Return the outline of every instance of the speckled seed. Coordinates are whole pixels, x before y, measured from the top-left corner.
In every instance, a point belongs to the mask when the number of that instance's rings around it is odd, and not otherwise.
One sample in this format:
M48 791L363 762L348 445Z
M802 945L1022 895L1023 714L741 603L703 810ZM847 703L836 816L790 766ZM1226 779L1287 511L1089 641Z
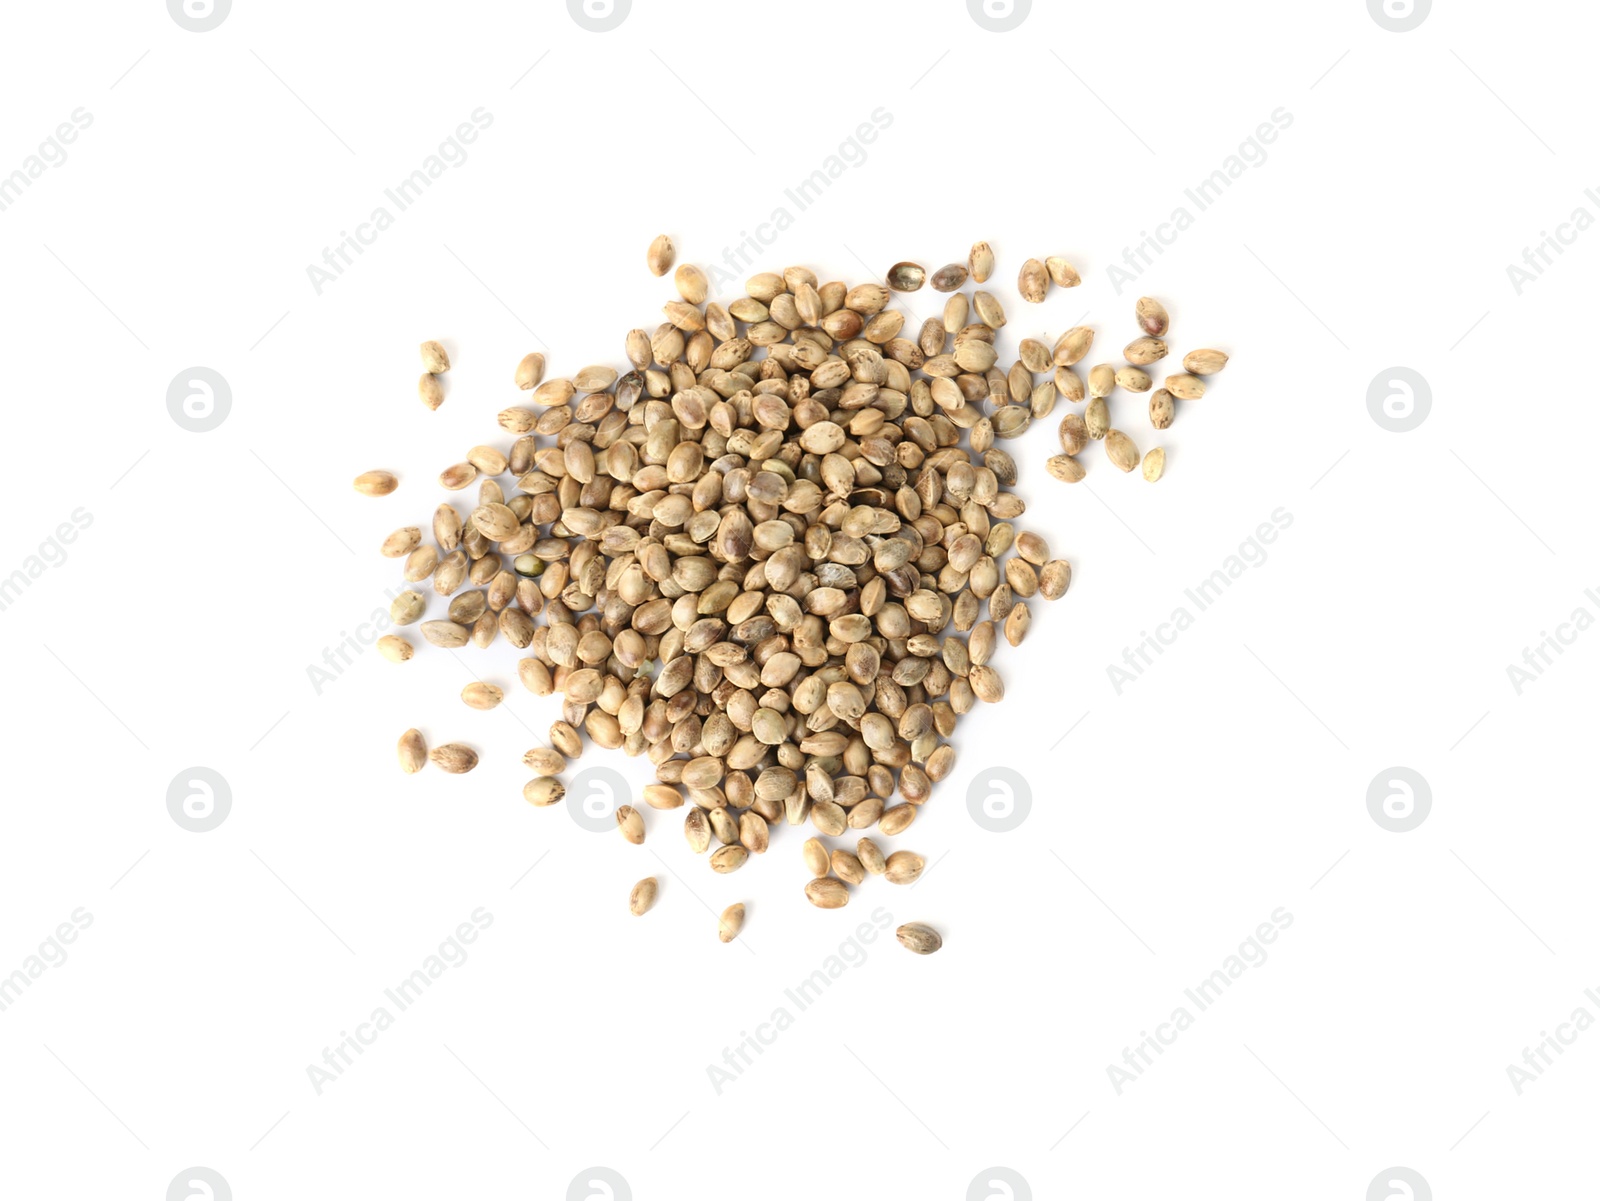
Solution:
M1131 471L1139 462L1139 453L1133 441L1120 431L1112 429L1105 434L1105 444L1108 457L1113 464L1124 472Z
M523 796L528 803L541 807L547 807L559 803L565 795L565 786L560 780L552 776L541 776L528 781L523 788Z
M830 856L827 846L816 838L810 838L802 846L802 855L805 865L814 877L819 878L826 876L830 869Z
M1169 320L1167 312L1160 302L1150 297L1140 297L1135 306L1135 314L1139 327L1145 334L1161 338L1168 332Z
M1044 263L1034 257L1025 261L1019 273L1018 290L1024 301L1031 303L1040 303L1044 300L1048 290L1050 278Z
M647 265L652 274L658 277L663 276L672 267L675 253L673 242L664 234L656 237L650 244L647 251Z
M969 673L968 683L977 699L989 703L997 703L1004 699L1004 688L1003 681L998 672L992 667L985 665L973 667Z
M1116 385L1130 392L1140 393L1150 390L1153 381L1148 373L1137 367L1127 366L1117 371L1115 375Z
M906 923L897 928L896 935L899 942L909 950L920 955L927 955L938 951L942 945L942 938L936 930L922 923Z
M1197 376L1204 376L1217 373L1225 367L1229 359L1225 353L1211 349L1203 349L1190 352L1184 357L1183 364L1186 371Z
M423 366L426 371L435 375L448 371L450 367L450 361L444 347L438 342L432 340L421 343L420 350Z
M1068 413L1061 422L1058 428L1058 436L1063 452L1069 455L1076 455L1086 446L1089 438L1086 422L1083 416L1076 413Z
M736 871L746 863L750 853L745 847L738 845L726 845L711 854L710 864L713 870L721 874L728 874Z
M520 361L515 373L514 382L520 390L530 390L538 386L542 381L545 368L545 358L541 353L531 352Z
M704 853L709 847L711 832L705 810L692 806L685 815L684 830L685 838L694 854Z
M929 281L932 287L939 292L950 293L963 286L968 279L969 271L967 267L958 263L951 263L935 271Z
M386 557L394 558L408 556L420 545L421 531L419 527L411 526L395 530L385 539L380 548L381 553Z
M1052 601L1061 598L1069 588L1071 579L1071 564L1064 560L1052 560L1041 567L1039 575L1039 594Z
M746 912L746 906L742 903L735 903L724 910L719 917L718 928L718 937L721 942L728 943L734 940L740 932L744 923Z
M624 804L616 809L615 815L619 831L627 841L635 845L641 845L645 839L645 827L642 817L634 807Z
M908 885L915 882L921 875L926 865L925 858L910 851L900 850L887 857L885 877L890 883Z
M373 470L358 475L354 481L354 489L363 495L375 497L386 496L394 492L398 485L398 479L393 473L381 470Z
M1156 482L1163 476L1165 465L1165 452L1163 448L1157 447L1146 453L1142 465L1142 473L1145 479L1150 482Z
M887 868L886 860L881 850L872 838L864 837L858 841L856 855L868 872L874 875L883 875Z
M826 909L836 909L845 906L849 899L849 891L844 882L831 878L819 878L808 882L805 887L805 893L808 900L815 906Z
M1166 377L1164 387L1177 399L1193 400L1201 398L1205 394L1206 385L1199 377L1189 374L1177 374Z
M1078 272L1068 260L1060 256L1050 256L1045 261L1045 265L1054 284L1062 288L1069 288L1077 286L1081 283L1081 278Z
M443 770L452 774L462 774L470 771L478 764L478 755L474 750L462 744L449 743L433 748L429 753L430 761Z
M654 877L647 877L637 882L630 891L629 902L629 911L636 916L642 915L653 907L658 894L658 880Z
M989 292L980 290L974 292L972 302L973 308L980 321L991 329L997 330L1007 324L1003 308L998 300Z
M523 757L524 764L538 776L556 776L566 769L566 758L553 748L536 747L527 751Z
M996 262L992 249L986 241L978 241L972 247L969 255L968 266L972 280L976 283L984 283L991 277Z
M1104 438L1109 427L1109 412L1104 398L1098 397L1091 400L1086 408L1084 416L1086 430L1090 438L1098 440Z
M831 867L835 875L848 884L859 885L864 881L867 873L859 858L847 850L840 848L833 851L830 860Z
M1172 424L1175 408L1172 395L1166 388L1159 388L1152 392L1149 404L1149 414L1152 427L1159 430L1168 428Z
M1164 340L1149 336L1143 336L1129 343L1124 349L1124 357L1131 365L1144 366L1164 358L1168 353L1168 347Z
M915 292L924 285L926 274L924 268L918 264L910 262L900 262L893 265L887 273L886 281L891 289L898 292Z
M397 749L399 761L402 771L411 774L421 770L428 760L428 754L424 738L416 728L406 730L399 740Z
M410 660L414 654L414 647L409 641L402 637L395 635L385 635L378 640L377 647L384 658L394 663L402 663Z
M496 707L503 701L503 691L497 686L479 681L464 686L461 695L463 702L475 709L486 711Z

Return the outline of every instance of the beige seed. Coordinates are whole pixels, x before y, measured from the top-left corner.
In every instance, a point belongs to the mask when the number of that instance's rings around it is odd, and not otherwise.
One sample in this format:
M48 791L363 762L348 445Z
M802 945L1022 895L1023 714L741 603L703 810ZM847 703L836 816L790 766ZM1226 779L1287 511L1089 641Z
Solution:
M615 817L619 831L628 842L640 846L645 840L645 828L642 816L632 805L623 804L616 808Z
M1110 364L1098 364L1090 369L1088 376L1088 395L1093 398L1107 397L1117 384L1117 373L1115 367Z
M1133 441L1120 431L1111 428L1106 434L1104 439L1108 457L1113 464L1124 472L1131 471L1140 461L1139 453Z
M935 290L945 293L953 292L965 284L969 275L969 268L959 263L951 263L935 271L929 279L930 284Z
M1084 416L1074 413L1068 413L1063 419L1058 428L1058 436L1063 452L1068 455L1076 455L1086 446L1089 439L1087 426Z
M879 829L884 835L892 837L901 833L911 825L916 818L917 806L908 803L886 809L878 823Z
M359 474L354 481L355 490L367 496L377 497L386 496L394 492L398 485L398 478L388 471L374 470Z
M1148 451L1143 460L1142 473L1145 479L1150 482L1156 482L1163 476L1165 465L1165 452L1163 448L1158 447Z
M691 807L685 816L684 831L685 837L693 853L698 854L704 853L710 846L711 831L705 811L697 807Z
M1078 272L1068 260L1060 256L1050 256L1045 261L1045 265L1053 282L1059 287L1064 288L1077 287L1081 282L1081 278Z
M1199 377L1188 374L1177 374L1166 377L1164 387L1174 398L1189 400L1199 399L1205 395L1206 385Z
M442 385L437 377L425 372L419 377L418 386L418 395L423 404L431 411L437 411L444 401L445 397Z
M448 490L455 491L460 491L471 485L478 476L478 469L469 462L462 462L453 465L442 472L439 478L439 484Z
M514 382L520 390L532 390L542 382L545 368L545 356L538 352L531 352L520 361L515 373Z
M1070 586L1071 570L1070 564L1064 560L1052 560L1041 568L1040 573L1039 594L1050 600L1060 599Z
M835 875L848 884L859 885L864 881L867 873L858 857L850 852L841 848L833 851L830 860L831 867Z
M1137 367L1128 366L1118 370L1115 374L1116 385L1127 391L1141 393L1150 390L1153 381L1148 373Z
M652 784L644 787L641 794L642 798L649 807L660 810L667 810L679 808L684 804L683 794L677 786L666 784Z
M999 673L992 667L985 665L972 667L968 677L968 682L975 696L986 703L997 703L1004 698L1004 685Z
M831 878L812 879L805 885L805 893L807 898L814 906L825 909L837 909L845 906L849 899L849 890L844 882Z
M630 891L629 902L629 911L636 916L643 915L654 906L658 893L658 880L654 877L648 877L638 881Z
M399 740L397 749L399 761L402 771L411 774L421 770L429 758L424 738L416 728L406 730Z
M1145 366L1166 357L1168 350L1167 344L1159 337L1143 336L1129 343L1124 349L1124 356L1128 362L1137 366Z
M454 649L466 645L471 633L466 626L455 621L435 620L421 623L420 629L424 637L430 644L447 649Z
M1088 327L1078 326L1068 330L1058 339L1053 352L1054 363L1058 366L1073 366L1084 358L1092 346L1094 338L1094 331Z
M1018 277L1018 290L1024 301L1031 303L1040 303L1045 299L1050 280L1045 264L1038 259L1030 258L1024 262Z
M381 553L386 557L394 558L407 556L419 546L422 532L419 527L412 526L399 528L386 537L380 548Z
M497 686L479 681L470 683L463 688L461 695L463 702L472 708L484 711L496 708L503 701L503 691Z
M1195 376L1205 376L1217 373L1225 367L1229 359L1225 353L1210 349L1203 349L1190 352L1184 357L1183 364L1186 371Z
M443 770L452 774L462 774L470 771L478 764L478 756L476 752L463 744L450 743L433 748L429 753L429 760Z
M826 876L830 869L830 855L827 847L818 838L810 838L802 846L802 857L806 867L814 877L820 878Z
M719 917L718 926L718 939L725 944L734 940L742 929L747 909L743 903L735 903L724 910Z
M887 857L885 877L890 883L908 885L915 882L921 875L926 865L925 858L910 851L901 850L894 853Z
M1168 332L1169 320L1167 312L1160 302L1151 297L1140 297L1135 306L1135 314L1139 327L1145 334L1156 337L1162 337Z
M897 928L896 935L899 942L909 950L920 955L932 954L942 948L942 939L938 932L928 925L921 923L906 923Z
M426 341L421 344L420 351L424 369L429 373L435 375L447 372L450 368L450 361L444 348L438 341Z
M994 331L1007 324L1003 308L998 300L989 292L980 290L973 293L972 303L974 310L980 321Z
M887 866L885 858L881 850L875 842L870 837L863 837L858 841L856 854L859 860L869 873L880 876L886 872Z
M540 776L526 782L523 788L523 796L528 803L540 807L547 807L559 803L565 796L565 786L560 780L552 776Z
M698 305L705 303L709 293L709 282L705 272L695 265L685 263L678 267L674 276L674 282L681 297L689 304Z
M1149 413L1152 427L1159 430L1170 427L1174 417L1174 406L1172 394L1166 388L1159 388L1152 392L1149 404Z
M399 663L408 661L414 656L414 647L409 641L402 637L394 635L385 635L378 640L377 646L384 658L392 662Z
M552 748L537 747L527 751L523 757L523 763L538 776L555 776L565 770L567 765L565 757Z
M972 246L969 256L968 264L970 275L973 281L980 284L986 282L992 274L996 262L991 246L985 241L979 241Z
M710 867L720 874L728 874L738 870L747 862L750 853L745 847L735 844L721 847L710 855Z
M408 590L395 597L390 606L390 617L395 624L403 626L413 624L420 619L425 611L426 603L422 595L414 591Z
M1104 397L1096 397L1090 401L1085 411L1084 417L1086 432L1090 438L1098 440L1104 438L1109 427L1109 413Z
M665 234L656 237L650 244L647 251L647 265L652 274L658 277L665 275L672 265L675 252L673 244Z

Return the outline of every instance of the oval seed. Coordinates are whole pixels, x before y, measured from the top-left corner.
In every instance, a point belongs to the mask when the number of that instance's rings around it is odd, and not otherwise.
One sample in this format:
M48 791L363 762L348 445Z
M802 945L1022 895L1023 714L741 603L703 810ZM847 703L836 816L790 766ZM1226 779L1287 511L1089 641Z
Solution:
M398 485L398 479L393 473L381 470L373 470L358 475L354 481L354 489L364 495L375 497L386 496L394 492Z
M900 943L914 953L921 955L933 954L942 947L942 938L933 928L922 923L907 923L897 927L896 936Z
M631 805L619 805L615 812L616 821L619 831L628 842L640 846L645 840L645 829L642 817Z
M1145 479L1150 482L1156 482L1163 476L1165 465L1165 452L1163 448L1158 447L1148 451L1143 460L1142 473Z
M826 909L836 909L845 906L849 899L849 890L842 881L830 878L821 878L810 881L805 887L806 898L816 907Z
M720 941L726 944L734 940L740 932L744 923L746 912L746 906L742 903L735 903L724 910L719 917L718 926L718 936Z
M418 730L414 728L408 730L400 737L397 748L399 761L402 771L412 774L422 769L428 759L428 753L424 738Z
M654 877L647 877L637 882L630 891L629 900L629 911L636 916L642 915L651 909L655 903L658 893L658 880Z

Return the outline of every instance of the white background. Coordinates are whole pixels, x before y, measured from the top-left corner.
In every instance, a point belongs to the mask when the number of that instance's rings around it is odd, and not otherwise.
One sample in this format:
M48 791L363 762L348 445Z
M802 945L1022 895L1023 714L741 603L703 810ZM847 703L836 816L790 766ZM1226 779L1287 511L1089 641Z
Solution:
M1576 5L1442 4L1412 33L1386 32L1359 2L1036 6L1015 32L981 30L959 1L788 6L640 0L615 32L584 31L561 5L239 2L216 30L188 33L151 1L25 6L10 14L0 173L10 173L81 106L93 122L0 216L8 377L0 577L12 573L80 506L93 523L2 613L11 767L0 856L0 976L21 968L76 908L93 922L0 1016L7 1196L162 1198L182 1168L207 1165L246 1198L559 1196L591 1164L620 1172L634 1197L964 1197L986 1167L1011 1168L1037 1196L1361 1199L1384 1168L1410 1166L1442 1197L1579 1196L1590 1186L1599 1034L1585 1034L1519 1097L1505 1071L1600 985L1591 921L1593 667L1600 634L1584 634L1519 696L1505 670L1597 587L1588 460L1597 420L1574 344L1592 321L1596 234L1586 233L1518 296L1505 271L1599 184L1588 119L1594 15ZM807 906L795 829L735 876L712 876L660 812L639 849L522 802L520 760L558 711L517 687L509 645L388 665L370 648L318 690L308 672L400 582L377 543L438 504L437 472L498 430L520 356L544 349L554 375L609 361L672 293L642 262L657 232L707 268L781 206L795 219L753 269L799 264L856 283L906 257L935 267L990 239L1013 338L1094 324L1098 362L1131 338L1134 297L1165 298L1176 352L1216 345L1234 359L1164 435L1169 474L1155 487L1087 452L1084 484L1051 481L1055 418L1015 442L1026 518L1075 569L1067 598L1037 603L1027 644L998 653L1008 698L961 723L956 770L901 838L935 865L910 891L872 879L841 912ZM319 296L305 270L481 106L494 120L455 166ZM1266 555L1120 696L1106 671L1280 507L1293 519ZM321 1096L306 1071L481 906L494 924ZM1106 1071L1281 906L1294 924L1121 1096ZM884 935L807 1011L784 997L878 910L942 929L945 949L920 959ZM968 784L996 763L1025 775L1033 809L1014 832L988 833L967 812ZM1433 811L1412 833L1388 833L1367 814L1368 784L1396 764L1427 778ZM233 407L218 429L192 434L167 414L168 383L196 364L227 378ZM168 784L197 764L227 779L233 808L213 832L188 833L167 815ZM1417 429L1393 434L1368 415L1368 385L1395 364L1427 378L1433 408ZM484 754L471 776L396 771L393 741L409 725ZM1184 198L1281 107L1293 123L1206 212ZM810 208L785 197L881 107L893 122ZM1024 307L1013 284L1023 258L1060 253L1079 265L1084 286ZM796 1020L720 1095L706 1069L781 1006ZM1121 292L1108 268L1182 204L1195 221ZM444 408L416 403L417 343L450 347ZM504 708L481 715L455 699L469 671L509 686ZM1156 442L1139 398L1117 393L1112 412L1143 450ZM361 499L349 479L378 466L404 477L393 497ZM738 899L750 906L741 940L720 945L713 912ZM642 875L662 878L658 908L634 920L624 898ZM646 781L646 763L594 750L584 758ZM937 310L929 290L902 299L917 319Z

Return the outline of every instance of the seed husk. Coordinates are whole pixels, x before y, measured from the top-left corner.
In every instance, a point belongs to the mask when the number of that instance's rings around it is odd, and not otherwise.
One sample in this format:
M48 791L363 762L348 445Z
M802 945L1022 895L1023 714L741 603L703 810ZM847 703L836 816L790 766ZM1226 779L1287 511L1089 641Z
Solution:
M1168 332L1169 320L1167 311L1160 302L1150 297L1141 297L1136 301L1135 314L1139 327L1145 334L1156 337L1162 337Z
M678 291L683 300L692 305L700 305L705 303L709 293L709 281L704 271L695 265L686 263L679 266L675 272L674 281Z
M1050 256L1044 262L1054 285L1063 288L1077 287L1081 282L1081 278L1078 272L1068 260L1060 256Z
M429 753L429 760L443 770L452 774L462 774L470 771L478 764L478 755L472 748L456 743L447 743L432 749Z
M954 292L965 284L969 276L969 268L961 263L951 263L935 271L929 279L931 286L936 290L943 293Z
M1159 337L1143 336L1129 343L1124 349L1124 357L1131 364L1138 366L1145 366L1166 357L1168 350L1166 342Z
M463 688L461 695L463 702L472 708L485 711L495 708L503 701L503 691L497 686L479 681L470 683Z
M1117 373L1115 367L1110 364L1098 364L1090 369L1088 376L1088 395L1093 398L1108 396L1115 387Z
M565 795L565 786L560 780L552 776L540 776L527 781L523 788L524 799L531 804L541 808L559 803Z
M384 658L392 662L399 663L405 662L411 659L415 653L413 645L405 638L395 635L384 635L378 641L377 646Z
M366 471L354 478L354 489L364 495L375 497L386 496L394 492L398 485L398 479L393 473L382 470Z
M858 841L856 854L858 859L868 872L874 875L883 875L887 869L886 860L881 850L873 839L864 836Z
M1144 457L1142 465L1142 473L1145 479L1150 482L1156 482L1163 476L1165 465L1165 452L1163 448L1158 447L1150 450Z
M656 237L650 244L647 251L647 265L651 273L658 277L665 275L671 268L674 260L675 250L672 241L664 234Z
M1058 428L1058 436L1063 452L1068 455L1076 455L1087 445L1089 435L1085 418L1078 413L1068 413L1062 420Z
M992 274L995 263L994 255L989 243L980 240L972 246L969 256L968 265L971 278L976 283L985 283Z
M545 368L545 356L538 352L532 352L525 356L519 363L513 380L520 390L532 390L542 382Z
M1124 472L1131 471L1140 461L1139 453L1133 441L1120 431L1111 428L1106 434L1104 439L1108 457L1113 464Z
M385 538L380 548L381 553L386 557L394 558L408 556L419 546L422 532L419 527L411 526L397 529Z
M1199 399L1205 394L1206 386L1202 379L1190 374L1176 374L1167 377L1164 382L1165 389L1175 398L1189 400Z
M1109 410L1103 397L1096 397L1089 402L1084 415L1085 428L1089 437L1098 440L1104 438L1109 428Z
M444 390L438 378L434 375L425 372L419 377L418 386L418 393L420 401L431 411L437 411L442 404L445 398Z
M1192 375L1203 376L1214 374L1222 370L1228 362L1228 357L1225 353L1211 349L1203 349L1190 352L1184 357L1183 364L1186 371Z
M1138 393L1149 391L1152 386L1152 378L1148 373L1137 367L1127 366L1115 372L1115 383L1126 391Z
M437 341L425 341L419 346L424 369L431 374L436 375L446 372L450 369L450 362L447 353L442 345Z
M537 747L527 751L523 757L524 764L538 776L556 776L566 769L566 759L561 753L551 748Z
M658 893L658 880L654 877L647 877L638 881L630 891L629 902L629 911L635 916L640 916L647 912L654 906Z
M915 882L921 875L926 865L926 861L922 856L906 850L900 850L887 857L885 877L891 884L908 885Z
M1031 303L1040 303L1044 300L1048 290L1050 278L1044 263L1037 259L1031 258L1024 262L1018 277L1018 290L1024 301Z
M734 940L742 929L747 909L743 903L735 903L722 911L718 923L718 939L725 944Z
M1072 366L1084 358L1092 346L1095 332L1089 327L1077 326L1065 332L1058 340L1054 348L1053 359L1056 366Z
M398 757L402 771L411 774L421 770L428 760L428 752L424 738L417 729L413 728L404 732L398 741Z
M685 815L684 830L685 837L693 853L698 854L703 853L709 848L711 832L705 811L697 807L691 807Z
M802 857L807 868L815 878L825 877L830 869L830 855L827 847L818 838L810 838L802 846Z
M849 900L849 890L845 883L840 880L831 878L812 879L805 887L806 898L816 907L826 909L837 909L845 906Z
M899 942L909 950L920 955L927 955L938 951L942 945L942 939L938 932L928 925L921 923L906 923L897 928L896 935Z
M750 852L740 844L725 845L710 855L710 865L712 869L720 874L728 874L738 870L748 861Z
M615 816L619 831L628 842L640 846L645 840L645 828L642 816L633 806L625 804L616 807Z
M1175 408L1172 395L1165 387L1152 391L1149 406L1149 414L1152 427L1159 430L1168 428L1172 424Z
M889 269L886 278L889 287L894 291L908 293L920 290L924 284L926 276L924 268L918 264L911 262L898 262Z
M1039 593L1047 599L1055 600L1064 595L1070 586L1071 574L1070 563L1064 560L1051 560L1040 569Z
M829 861L835 875L848 884L859 885L864 881L867 873L859 858L847 850L840 848L833 851Z

